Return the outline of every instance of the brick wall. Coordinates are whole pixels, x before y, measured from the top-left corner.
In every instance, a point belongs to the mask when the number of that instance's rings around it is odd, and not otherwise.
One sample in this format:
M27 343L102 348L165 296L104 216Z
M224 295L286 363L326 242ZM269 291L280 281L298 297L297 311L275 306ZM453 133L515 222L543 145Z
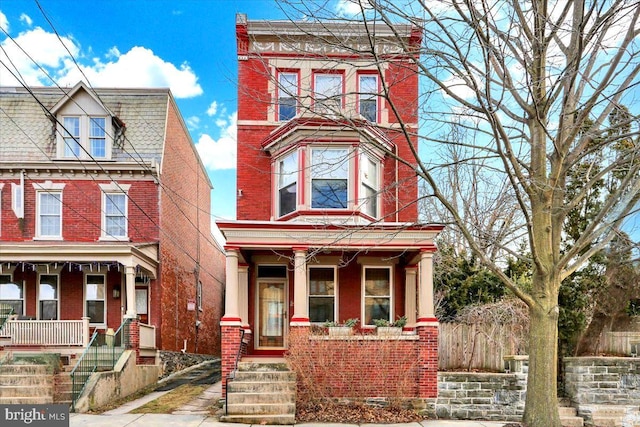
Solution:
M222 397L226 397L226 385L228 376L235 368L241 344L242 336L242 328L239 326L234 326L225 325L221 327L222 343L221 369L222 381Z
M160 202L160 223L162 231L160 249L160 289L152 295L152 307L157 315L152 317L152 324L160 326L158 342L162 349L177 351L182 349L186 338L186 352L220 354L220 333L218 327L221 316L225 258L219 247L215 245L211 232L210 199L211 186L184 124L175 105L171 99L167 117L166 142L161 175ZM195 301L198 280L203 284L202 310L188 310L188 300Z

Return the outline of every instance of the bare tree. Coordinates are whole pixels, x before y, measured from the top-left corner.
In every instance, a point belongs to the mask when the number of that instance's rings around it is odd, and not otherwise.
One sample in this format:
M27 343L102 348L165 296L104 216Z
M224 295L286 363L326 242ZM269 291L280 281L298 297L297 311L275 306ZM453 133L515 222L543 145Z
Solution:
M604 248L630 215L637 213L640 185L637 111L633 111L640 67L638 37L639 2L627 0L499 0L343 0L342 4L357 8L357 13L339 17L366 26L373 42L379 24L390 28L409 23L421 31L422 45L407 68L417 68L422 78L421 98L422 120L418 129L419 145L414 144L415 128L401 121L396 126L412 147L412 158L401 157L397 160L411 166L427 185L427 194L437 200L473 251L528 308L531 321L529 339L530 363L524 422L528 427L561 427L557 407L557 351L558 293L562 280L580 268L594 254ZM484 191L498 210L504 198L515 200L518 210L506 229L512 237L525 236L533 268L532 289L525 290L505 274L487 249L492 243L507 244L510 239L496 239L495 232L502 230L502 219L485 223L470 221L475 196L450 188L462 179L473 193ZM602 195L599 211L568 250L561 245L567 213L581 204L594 184L615 173L621 185ZM327 0L289 0L284 8L293 20L326 22L337 17ZM584 188L567 198L567 185L570 171L597 151L598 172L585 176ZM382 64L385 56L371 45L350 43L348 34L324 35L326 41L350 50L355 55L366 53ZM395 88L384 85L380 93L392 117L403 109L388 96ZM632 106L627 118L611 123L606 119L621 105ZM465 128L465 139L450 141L451 122ZM622 152L613 147L622 135L631 144ZM434 155L442 145L450 145L446 160ZM454 164L458 170L456 179L444 179Z

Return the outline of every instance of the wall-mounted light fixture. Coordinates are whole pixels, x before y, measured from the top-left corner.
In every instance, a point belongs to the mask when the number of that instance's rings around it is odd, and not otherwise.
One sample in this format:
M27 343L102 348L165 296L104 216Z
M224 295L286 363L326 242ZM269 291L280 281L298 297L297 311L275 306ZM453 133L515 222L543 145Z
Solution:
M119 299L121 291L120 286L114 286L112 293L114 299Z

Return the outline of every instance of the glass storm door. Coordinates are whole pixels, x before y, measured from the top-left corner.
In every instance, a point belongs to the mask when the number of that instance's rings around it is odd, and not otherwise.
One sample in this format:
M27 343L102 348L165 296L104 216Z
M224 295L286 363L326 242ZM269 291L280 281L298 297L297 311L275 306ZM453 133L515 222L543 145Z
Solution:
M263 349L267 348L272 349L285 349L285 336L287 329L287 317L286 290L284 281L278 281L270 280L258 282L258 305L257 328L258 332L256 337L257 341L257 347Z

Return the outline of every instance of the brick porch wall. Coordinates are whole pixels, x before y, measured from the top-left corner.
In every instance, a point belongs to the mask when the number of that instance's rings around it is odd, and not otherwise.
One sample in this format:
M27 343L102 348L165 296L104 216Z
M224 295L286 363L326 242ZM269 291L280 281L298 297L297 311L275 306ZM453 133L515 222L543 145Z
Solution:
M221 327L222 349L221 365L222 385L222 398L226 398L226 386L228 375L234 370L237 357L241 346L242 334L242 327L238 325L224 325Z

